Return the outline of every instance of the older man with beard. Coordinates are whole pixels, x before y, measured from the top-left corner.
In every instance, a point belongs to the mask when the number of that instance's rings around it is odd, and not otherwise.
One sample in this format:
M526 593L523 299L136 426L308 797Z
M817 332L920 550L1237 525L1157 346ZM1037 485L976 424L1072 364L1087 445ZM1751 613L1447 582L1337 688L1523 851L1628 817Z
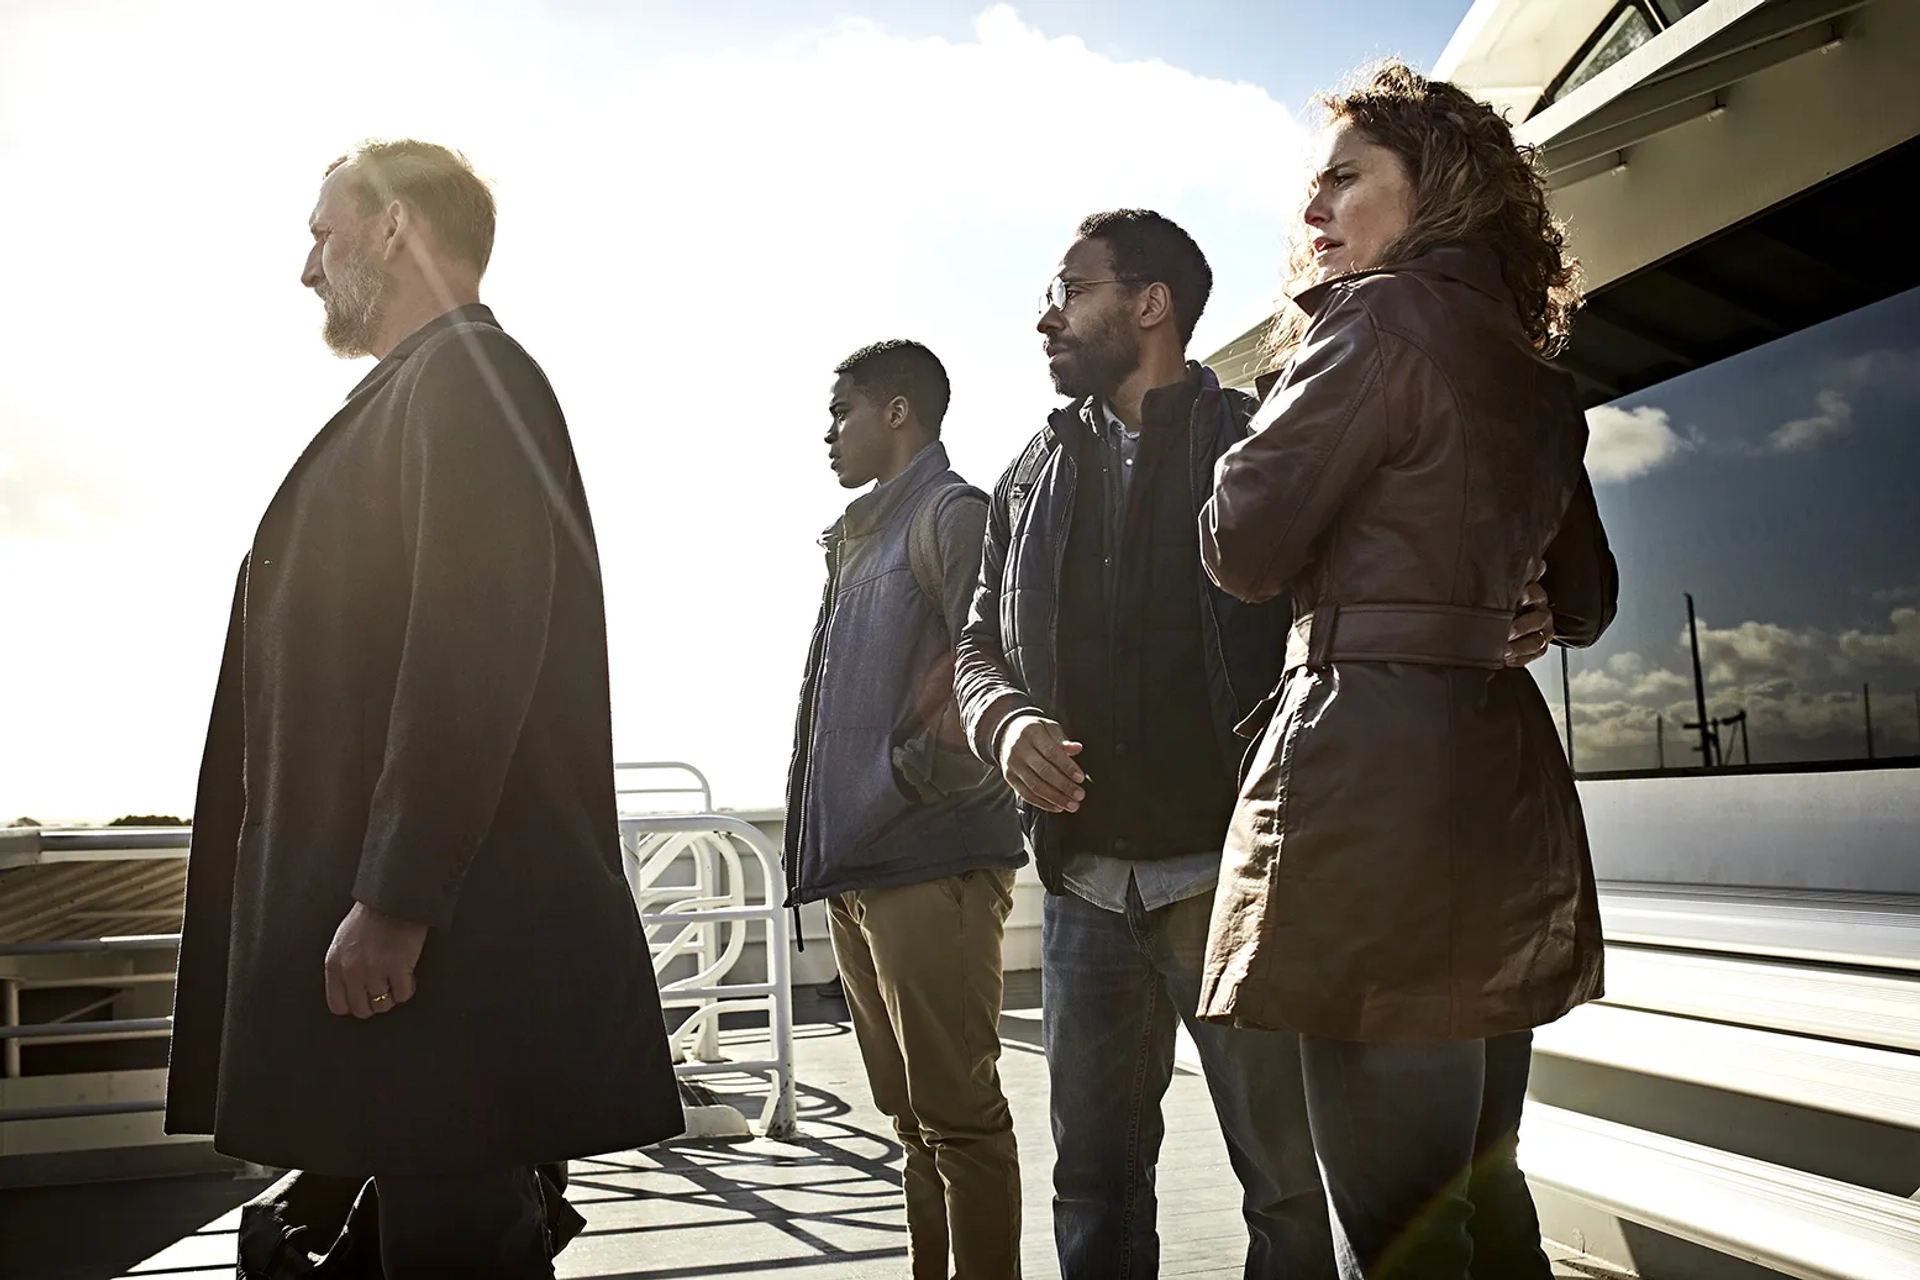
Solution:
M679 1131L681 1119L649 953L621 873L612 778L604 603L589 510L561 410L540 369L477 299L493 240L493 197L462 158L441 146L408 141L368 144L330 167L310 222L314 242L301 279L325 304L325 340L338 355L379 360L307 447L265 511L239 576L199 783L168 1092L168 1131L212 1134L219 1150L258 1163L374 1180L386 1276L551 1276L552 1235L532 1166L650 1142Z

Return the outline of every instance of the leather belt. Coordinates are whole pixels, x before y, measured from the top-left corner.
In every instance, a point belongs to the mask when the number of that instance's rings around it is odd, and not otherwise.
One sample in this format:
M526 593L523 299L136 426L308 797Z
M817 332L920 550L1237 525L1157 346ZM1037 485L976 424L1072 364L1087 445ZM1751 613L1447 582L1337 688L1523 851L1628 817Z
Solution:
M1288 672L1303 666L1319 670L1336 661L1395 662L1494 669L1502 668L1513 614L1496 610L1436 604L1327 604L1294 623L1287 638L1285 667Z

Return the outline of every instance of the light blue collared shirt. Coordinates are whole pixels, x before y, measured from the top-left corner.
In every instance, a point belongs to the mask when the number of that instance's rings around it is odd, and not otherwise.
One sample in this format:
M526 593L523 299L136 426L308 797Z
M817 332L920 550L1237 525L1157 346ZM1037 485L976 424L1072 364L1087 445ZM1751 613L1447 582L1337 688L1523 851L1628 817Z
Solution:
M1136 885L1144 908L1150 911L1215 889L1223 853L1218 850L1209 850L1152 861L1132 862L1099 854L1083 853L1069 856L1062 870L1064 887L1091 905L1122 914L1126 910L1129 884Z

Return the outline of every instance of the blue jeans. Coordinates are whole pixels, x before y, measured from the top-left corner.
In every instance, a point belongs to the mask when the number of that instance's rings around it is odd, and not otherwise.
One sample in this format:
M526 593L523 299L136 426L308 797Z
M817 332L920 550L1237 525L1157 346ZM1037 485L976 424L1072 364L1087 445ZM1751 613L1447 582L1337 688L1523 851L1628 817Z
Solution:
M1333 1208L1342 1280L1548 1280L1551 1267L1541 1248L1535 1207L1517 1162L1518 1133L1530 1061L1531 1031L1482 1040L1432 1044L1362 1044L1309 1036L1301 1038L1306 1091L1313 1136Z
M1297 1037L1288 1033L1233 1029L1194 1021L1212 898L1208 892L1147 912L1134 889L1124 913L1103 910L1070 893L1046 895L1043 922L1043 1032L1051 1082L1051 1121L1056 1150L1054 1213L1056 1243L1063 1280L1150 1280L1158 1274L1160 1249L1156 1226L1155 1170L1164 1131L1161 1103L1174 1071L1177 1020L1185 1022L1196 1043L1233 1168L1243 1188L1243 1212L1251 1235L1244 1274L1250 1280L1327 1280L1335 1274L1327 1207L1308 1131Z

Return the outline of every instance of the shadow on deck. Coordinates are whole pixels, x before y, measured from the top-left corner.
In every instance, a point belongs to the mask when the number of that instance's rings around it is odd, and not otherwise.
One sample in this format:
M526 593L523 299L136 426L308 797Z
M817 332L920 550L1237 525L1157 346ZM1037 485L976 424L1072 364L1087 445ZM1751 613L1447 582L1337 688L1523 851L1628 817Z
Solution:
M861 1280L902 1275L906 1247L898 1143L887 1120L870 1105L854 1039L840 1003L796 990L796 1059L802 1136L794 1141L677 1142L574 1162L569 1196L588 1218L588 1229L557 1259L558 1276L610 1280L687 1280L790 1272L819 1280ZM118 1280L123 1277L207 1280L232 1276L237 1208L264 1185L255 1179L206 1176L0 1192L0 1276L25 1280ZM1190 1065L1181 1065L1166 1100L1168 1136L1160 1171L1163 1276L1239 1276L1247 1238L1238 1213L1239 1190L1227 1163L1204 1083ZM1040 1048L1037 974L1009 974L1001 1071L1014 1113L1022 1153L1026 1273L1031 1277L1057 1276L1051 1241L1047 1076ZM705 1081L724 1097L730 1082L723 1077Z

